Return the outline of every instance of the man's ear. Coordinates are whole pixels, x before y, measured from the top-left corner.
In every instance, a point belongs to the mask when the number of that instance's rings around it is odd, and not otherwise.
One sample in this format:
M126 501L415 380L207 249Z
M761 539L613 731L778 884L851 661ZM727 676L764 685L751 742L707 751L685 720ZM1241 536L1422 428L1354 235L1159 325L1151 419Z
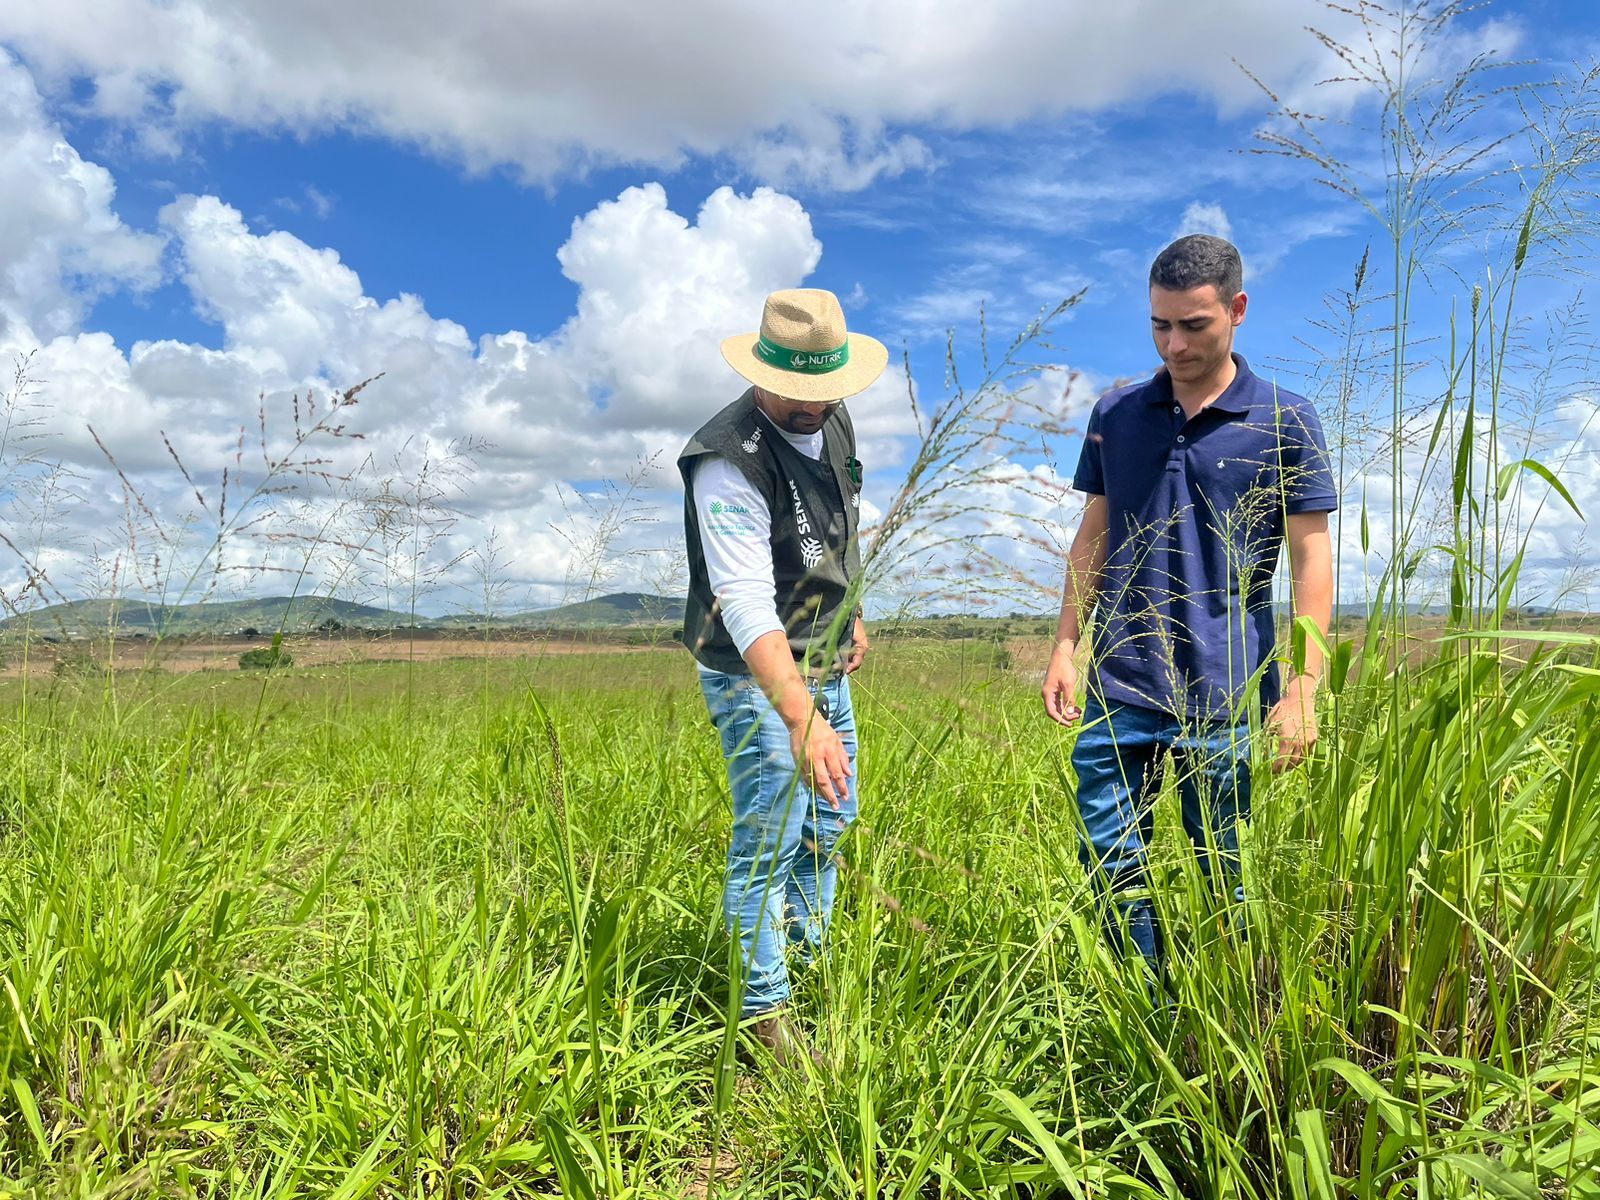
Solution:
M1232 325L1239 326L1244 320L1248 304L1248 295L1241 291L1235 295L1230 306L1230 317Z

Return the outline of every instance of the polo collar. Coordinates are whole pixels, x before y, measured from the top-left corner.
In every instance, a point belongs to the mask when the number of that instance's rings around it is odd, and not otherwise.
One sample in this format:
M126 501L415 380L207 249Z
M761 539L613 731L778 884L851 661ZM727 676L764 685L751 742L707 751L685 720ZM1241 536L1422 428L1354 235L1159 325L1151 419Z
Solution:
M1237 353L1230 354L1236 366L1236 376L1228 387L1209 407L1238 415L1247 414L1251 408L1256 379L1243 356Z
M1207 407L1236 415L1247 415L1253 406L1253 396L1257 381L1245 358L1237 352L1232 352L1231 356L1236 367L1235 378L1220 396ZM1172 403L1173 393L1170 374L1163 367L1154 378L1150 398L1153 403Z

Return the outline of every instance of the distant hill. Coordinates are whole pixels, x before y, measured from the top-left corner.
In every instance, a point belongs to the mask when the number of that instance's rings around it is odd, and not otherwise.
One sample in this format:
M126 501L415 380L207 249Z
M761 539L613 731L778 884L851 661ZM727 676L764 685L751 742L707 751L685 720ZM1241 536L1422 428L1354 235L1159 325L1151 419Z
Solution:
M235 635L250 629L265 637L277 631L300 635L334 622L337 628L353 631L418 628L449 637L453 631L483 629L557 631L580 629L624 629L675 624L682 619L685 598L624 591L556 607L491 617L459 612L437 617L417 615L320 596L282 596L168 606L137 599L71 601L0 620L0 637L103 637L113 630L118 636L177 637ZM1051 623L1054 613L974 614L951 613L881 618L893 627L926 626L930 629L1010 621ZM1538 623L1584 618L1585 614L1528 606L1508 613L1507 622L1528 621ZM1368 610L1360 604L1338 604L1335 615L1345 620L1365 618ZM1445 611L1437 605L1413 605L1409 611L1421 617L1438 617Z
M679 621L683 614L684 598L627 592L616 593L558 607L527 612L511 619L513 624L534 628L570 628L651 625Z
M235 633L251 627L263 634L308 632L331 620L342 626L387 628L412 624L410 615L321 596L280 596L234 601L218 601L184 605L164 605L141 600L83 600L59 604L0 621L0 633L14 634L30 632L37 636L103 636L113 631L119 635L176 636Z
M612 594L562 606L487 619L470 613L430 618L321 596L274 597L168 606L139 599L71 601L1 620L0 634L83 638L109 634L172 637L233 634L252 628L264 636L280 630L295 634L313 631L331 621L346 629L387 629L412 626L443 629L478 626L538 629L611 628L668 623L681 619L684 599L632 592Z

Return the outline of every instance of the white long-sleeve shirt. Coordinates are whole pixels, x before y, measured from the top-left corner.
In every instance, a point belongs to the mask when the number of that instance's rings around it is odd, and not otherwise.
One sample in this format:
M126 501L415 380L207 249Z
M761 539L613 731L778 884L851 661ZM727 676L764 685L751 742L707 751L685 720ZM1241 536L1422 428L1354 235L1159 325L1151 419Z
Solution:
M709 586L719 602L722 619L740 654L765 633L785 630L777 610L771 542L771 514L765 499L733 464L720 456L706 455L696 465L691 483ZM823 447L823 433L792 434L779 428L758 410L758 418L808 458L820 460Z

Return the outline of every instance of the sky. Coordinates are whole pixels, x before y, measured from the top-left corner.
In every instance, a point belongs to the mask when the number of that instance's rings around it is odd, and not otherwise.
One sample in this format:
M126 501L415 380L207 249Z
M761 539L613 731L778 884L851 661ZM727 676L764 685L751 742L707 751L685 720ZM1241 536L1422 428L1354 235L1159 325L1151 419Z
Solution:
M828 0L796 8L714 0L651 7L611 0L308 2L301 0L10 0L0 18L0 357L23 366L0 456L1 587L11 605L114 592L178 599L318 590L423 611L534 608L605 590L681 590L681 490L672 461L689 432L743 388L716 351L722 337L754 329L767 291L802 285L836 290L853 329L878 336L906 363L852 403L866 464L868 517L887 507L915 454L917 425L947 394L947 337L964 381L982 374L979 310L996 347L1065 297L1082 295L1006 385L1047 411L1049 429L972 465L984 515L953 518L956 532L1000 534L998 559L952 564L971 595L987 594L986 571L1026 582L1004 605L1045 612L1079 502L1067 490L1089 404L1106 385L1153 369L1144 278L1154 252L1187 231L1228 235L1245 255L1250 311L1237 346L1259 371L1324 403L1336 336L1320 326L1371 245L1370 294L1392 291L1383 226L1307 162L1265 153L1286 109L1323 114L1316 133L1369 187L1380 178L1375 103L1324 39L1367 45L1351 13L1306 0L1129 0L1117 5ZM1562 473L1577 511L1541 490L1524 586L1536 602L1571 587L1593 608L1584 517L1598 504L1594 373L1575 351L1541 374L1538 354L1594 248L1583 236L1556 247L1518 295L1520 354L1506 380L1540 435L1532 451L1504 432L1501 462L1532 454ZM1481 57L1518 81L1568 76L1600 50L1593 0L1519 0L1471 10L1439 32L1415 67L1424 80ZM1354 600L1381 566L1391 487L1408 473L1361 448L1347 462L1340 592ZM1478 227L1432 247L1415 301L1430 359L1504 241ZM1473 116L1486 141L1508 134L1476 167L1512 182L1531 154L1523 112L1500 98ZM1445 385L1425 364L1406 395L1413 422L1426 429ZM324 430L296 444L342 390L377 376ZM1376 371L1351 401L1357 412L1387 412L1390 395ZM1579 298L1561 347L1582 343L1588 302Z

